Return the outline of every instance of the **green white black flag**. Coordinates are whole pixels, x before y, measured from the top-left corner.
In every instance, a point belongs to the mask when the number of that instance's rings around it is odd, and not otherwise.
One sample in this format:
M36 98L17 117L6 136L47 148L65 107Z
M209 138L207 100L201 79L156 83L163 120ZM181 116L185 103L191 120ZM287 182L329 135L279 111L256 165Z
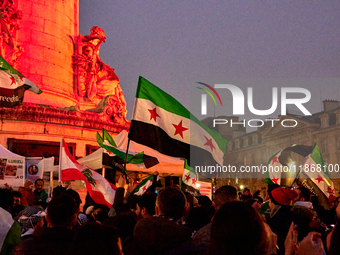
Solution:
M37 94L43 93L38 86L26 78L21 73L16 70L11 66L0 56L0 107L12 107L19 106L23 103L24 95L25 90L29 90Z

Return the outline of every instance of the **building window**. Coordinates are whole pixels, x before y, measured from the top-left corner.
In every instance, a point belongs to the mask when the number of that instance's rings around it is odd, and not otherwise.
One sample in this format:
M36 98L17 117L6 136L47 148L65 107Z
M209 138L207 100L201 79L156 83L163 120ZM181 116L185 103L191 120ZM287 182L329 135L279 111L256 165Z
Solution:
M227 147L228 151L232 151L233 149L233 142L230 141L230 143L229 141Z
M247 147L248 145L248 137L244 138L244 147Z
M337 142L337 148L340 149L340 137L338 137Z
M236 140L235 143L235 149L239 149L240 148L240 144L239 140Z
M323 117L321 120L321 128L325 128L329 126L328 121L328 117Z
M252 144L256 145L257 143L257 135L254 135L252 138Z
M328 162L329 164L328 158L324 158L324 164L327 168L328 166Z
M87 143L86 148L86 156L92 153L100 148L99 146L88 145Z
M251 157L251 162L249 162L253 165L256 165L255 155L253 153Z
M325 139L322 143L322 152L327 152L327 142Z

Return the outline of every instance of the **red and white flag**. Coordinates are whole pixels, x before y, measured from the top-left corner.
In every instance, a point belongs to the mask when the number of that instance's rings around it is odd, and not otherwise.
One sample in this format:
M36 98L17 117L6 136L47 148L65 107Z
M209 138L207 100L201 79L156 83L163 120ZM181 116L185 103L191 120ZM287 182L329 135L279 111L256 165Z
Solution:
M84 181L87 190L92 199L97 203L106 205L110 208L112 207L114 200L116 186L110 183L101 175L84 165L78 163L70 153L67 145L62 137L60 148L59 167L59 180L63 182L68 181L76 180L80 180Z

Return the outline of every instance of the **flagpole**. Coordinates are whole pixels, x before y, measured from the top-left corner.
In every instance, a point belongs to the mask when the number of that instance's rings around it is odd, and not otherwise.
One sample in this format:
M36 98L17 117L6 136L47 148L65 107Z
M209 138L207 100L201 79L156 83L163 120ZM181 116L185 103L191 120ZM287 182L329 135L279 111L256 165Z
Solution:
M50 190L54 189L53 188L53 168L51 172L50 170Z
M63 139L63 138L62 136L60 146L59 161L59 170L58 177L58 181L61 182L61 162L62 156L61 158L62 154Z
M128 154L130 141L130 137L128 135L128 141L127 145L125 158L124 163L125 176L126 176L127 183L128 185L128 181L127 179L128 173L126 169L127 162L127 158ZM138 83L137 87L136 96L134 103L133 111L132 116L132 120L133 120L136 113L136 101L137 95L139 90L142 77L140 76L139 75ZM131 126L130 124L130 128L131 130Z
M130 138L128 138L127 149L126 148L126 153L124 161L124 166L126 181L127 179L128 173L126 169L127 161L128 154L130 141ZM128 185L128 182L127 183Z

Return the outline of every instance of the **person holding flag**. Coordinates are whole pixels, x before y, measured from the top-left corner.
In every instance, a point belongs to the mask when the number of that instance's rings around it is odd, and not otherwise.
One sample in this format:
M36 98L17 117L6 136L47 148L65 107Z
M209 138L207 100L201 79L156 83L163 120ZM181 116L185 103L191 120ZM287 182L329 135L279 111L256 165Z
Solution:
M132 192L134 195L141 196L147 192L154 192L157 186L157 183L160 179L158 172L157 171L150 175L146 178L141 181L133 192Z
M76 180L80 180L84 181L86 189L93 200L98 204L102 204L107 206L111 208L113 204L115 195L115 191L116 187L112 184L107 181L103 176L97 173L91 169L77 162L74 158L70 153L67 144L62 137L60 147L59 170L59 177L61 182Z

